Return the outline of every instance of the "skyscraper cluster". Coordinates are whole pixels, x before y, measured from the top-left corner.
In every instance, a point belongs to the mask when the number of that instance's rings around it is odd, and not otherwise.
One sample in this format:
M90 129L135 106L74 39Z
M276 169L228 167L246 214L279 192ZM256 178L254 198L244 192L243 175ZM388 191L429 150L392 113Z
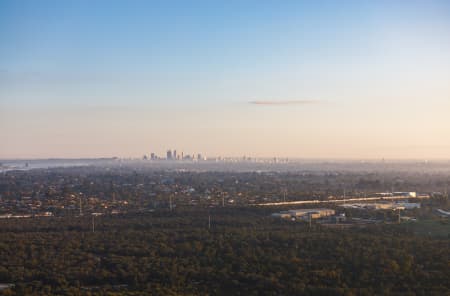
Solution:
M193 154L186 154L182 151L179 155L176 150L167 149L165 158L161 157L154 153L150 153L150 158L148 158L147 155L142 156L144 160L150 159L151 160L165 160L172 161L189 160L193 160L198 161L205 160L207 159L201 155L203 154L199 153L197 155Z

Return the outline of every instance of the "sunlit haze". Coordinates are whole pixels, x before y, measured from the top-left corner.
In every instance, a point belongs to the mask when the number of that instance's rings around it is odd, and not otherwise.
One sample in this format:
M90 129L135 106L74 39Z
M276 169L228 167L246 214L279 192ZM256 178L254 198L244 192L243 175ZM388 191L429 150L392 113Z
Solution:
M381 159L385 158L450 159L450 1L46 1L0 1L0 158L99 157L138 157L153 152L163 155L167 149L213 156L250 156L261 157Z

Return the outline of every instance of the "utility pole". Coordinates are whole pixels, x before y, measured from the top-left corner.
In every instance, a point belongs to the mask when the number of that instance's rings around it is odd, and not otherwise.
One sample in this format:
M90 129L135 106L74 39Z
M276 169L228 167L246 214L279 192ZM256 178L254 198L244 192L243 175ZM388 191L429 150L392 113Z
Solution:
M391 189L392 203L394 203L394 181L392 181L391 185Z
M225 195L222 191L222 207L225 207L225 200L224 195Z
M169 203L170 211L174 210L173 209L172 200L172 195L169 195Z
M208 218L208 229L211 229L211 216L209 213Z
M344 186L344 193L343 198L344 202L343 200L344 206L345 204L346 200L345 202L346 198L346 189Z
M95 230L95 215L92 215L92 231L94 234Z
M79 215L82 216L83 215L82 210L82 203L81 194L79 197Z
M283 199L285 203L286 201L286 197L287 189L285 188L283 192L284 196L283 194Z

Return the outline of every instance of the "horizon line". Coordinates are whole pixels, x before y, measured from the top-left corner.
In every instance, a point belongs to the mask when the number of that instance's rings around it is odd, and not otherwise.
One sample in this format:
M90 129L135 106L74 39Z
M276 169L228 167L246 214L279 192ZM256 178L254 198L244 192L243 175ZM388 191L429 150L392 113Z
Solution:
M352 157L305 157L273 156L250 156L245 155L237 156L206 156L206 161L219 158L226 159L243 159L243 157L253 159L280 159L297 160L320 161L422 161L450 161L450 157L446 158L440 157L418 158L411 157L405 158L384 157L380 158L368 157L364 158ZM144 153L142 156L104 156L94 157L90 156L84 157L10 157L4 158L0 157L0 161L25 161L48 160L113 160L117 159L122 160L143 160ZM171 161L175 162L184 160L180 159L169 159L161 157L161 158L155 160ZM147 161L152 161L151 159L147 159Z

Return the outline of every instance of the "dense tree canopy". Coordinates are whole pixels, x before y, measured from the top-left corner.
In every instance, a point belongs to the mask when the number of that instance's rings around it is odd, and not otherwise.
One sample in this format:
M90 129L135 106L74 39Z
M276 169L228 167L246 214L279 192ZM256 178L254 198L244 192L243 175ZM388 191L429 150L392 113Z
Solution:
M407 228L393 225L374 225L363 228L329 229L314 223L311 228L306 224L270 219L268 209L249 208L179 209L171 212L161 211L150 213L96 217L95 233L91 229L91 217L40 218L28 219L1 219L0 228L0 283L16 283L14 288L2 291L4 295L34 294L39 295L102 295L109 291L111 295L354 295L448 295L450 291L449 238L433 238L413 235ZM212 218L208 229L208 216Z

